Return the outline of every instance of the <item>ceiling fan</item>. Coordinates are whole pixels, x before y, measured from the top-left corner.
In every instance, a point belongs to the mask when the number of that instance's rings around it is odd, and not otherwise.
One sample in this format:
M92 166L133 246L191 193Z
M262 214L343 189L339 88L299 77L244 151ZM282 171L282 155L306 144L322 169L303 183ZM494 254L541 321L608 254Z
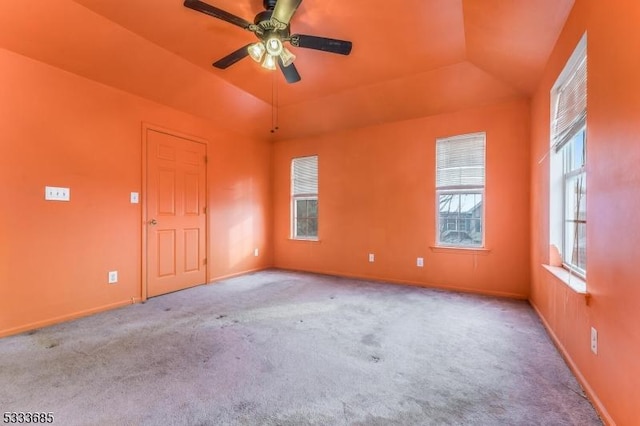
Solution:
M266 10L257 14L253 23L199 0L184 0L184 6L194 10L225 21L252 32L256 35L259 41L244 46L213 63L214 68L225 69L244 58L249 56L265 68L275 70L277 64L288 83L300 82L301 78L293 62L296 57L283 45L287 42L296 47L313 49L336 54L349 55L352 48L352 43L347 41L301 34L290 34L290 20L303 0L263 0L263 4Z

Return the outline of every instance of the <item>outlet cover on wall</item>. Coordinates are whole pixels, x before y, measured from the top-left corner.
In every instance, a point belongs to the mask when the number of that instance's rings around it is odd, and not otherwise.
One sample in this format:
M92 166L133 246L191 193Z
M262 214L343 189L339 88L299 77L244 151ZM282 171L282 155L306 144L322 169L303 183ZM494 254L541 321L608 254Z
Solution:
M419 267L424 267L424 259L422 257L418 257L416 262L416 266Z
M110 284L114 284L118 282L118 272L116 271L109 271L108 274L108 283Z
M598 351L598 334L597 330L593 327L591 327L591 351L595 354L597 355Z
M62 187L57 187L45 186L45 200L54 201L70 201L70 188Z
M375 255L373 253L369 253L368 257L368 261L372 263L375 261Z
M260 249L256 248L254 250L254 256L257 257L259 256L259 250Z
M139 202L139 193L137 192L131 192L130 195L130 203L134 204L138 204Z

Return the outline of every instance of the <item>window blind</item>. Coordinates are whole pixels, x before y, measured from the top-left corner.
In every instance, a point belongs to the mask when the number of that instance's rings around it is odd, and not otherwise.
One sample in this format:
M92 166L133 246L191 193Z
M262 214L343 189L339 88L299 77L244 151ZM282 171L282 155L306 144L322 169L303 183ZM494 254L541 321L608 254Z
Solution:
M297 158L292 160L292 195L300 196L301 195L316 195L318 192L318 157L315 156Z
M585 51L581 59L573 68L566 79L556 90L556 99L555 108L552 126L552 145L556 152L560 150L586 123L587 93L587 60Z
M436 140L436 185L438 189L473 188L484 188L485 180L485 133L472 134Z

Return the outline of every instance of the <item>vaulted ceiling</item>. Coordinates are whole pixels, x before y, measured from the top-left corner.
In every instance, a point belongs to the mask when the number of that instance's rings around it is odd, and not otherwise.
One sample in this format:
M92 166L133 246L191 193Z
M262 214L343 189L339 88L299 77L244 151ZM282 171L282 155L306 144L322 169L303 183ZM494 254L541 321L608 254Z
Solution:
M404 0L400 3L365 0L303 0L291 22L292 32L349 40L354 43L350 57L306 49L289 47L297 56L295 64L302 77L299 83L287 84L280 73L264 70L249 57L225 70L213 69L212 62L255 40L251 32L184 7L181 0L32 0L21 2L0 2L0 46L89 78L204 117L223 116L230 110L243 111L247 120L271 113L271 105L276 104L282 117L288 117L289 137L328 130L327 126L337 128L418 117L528 95L534 90L558 35L575 0ZM250 21L263 9L262 0L207 0L211 4Z

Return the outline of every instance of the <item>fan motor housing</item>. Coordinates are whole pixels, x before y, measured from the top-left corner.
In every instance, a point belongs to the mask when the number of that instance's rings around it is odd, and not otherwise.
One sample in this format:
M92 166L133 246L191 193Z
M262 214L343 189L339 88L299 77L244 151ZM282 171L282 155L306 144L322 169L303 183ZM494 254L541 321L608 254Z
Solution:
M283 41L288 39L290 34L290 29L288 24L285 28L279 27L277 22L271 20L273 14L273 10L266 10L257 14L254 19L254 23L264 31L256 34L260 39L265 40L274 37L276 37Z
M266 10L257 14L254 19L254 23L259 26L261 23L270 21L273 14L273 10Z

